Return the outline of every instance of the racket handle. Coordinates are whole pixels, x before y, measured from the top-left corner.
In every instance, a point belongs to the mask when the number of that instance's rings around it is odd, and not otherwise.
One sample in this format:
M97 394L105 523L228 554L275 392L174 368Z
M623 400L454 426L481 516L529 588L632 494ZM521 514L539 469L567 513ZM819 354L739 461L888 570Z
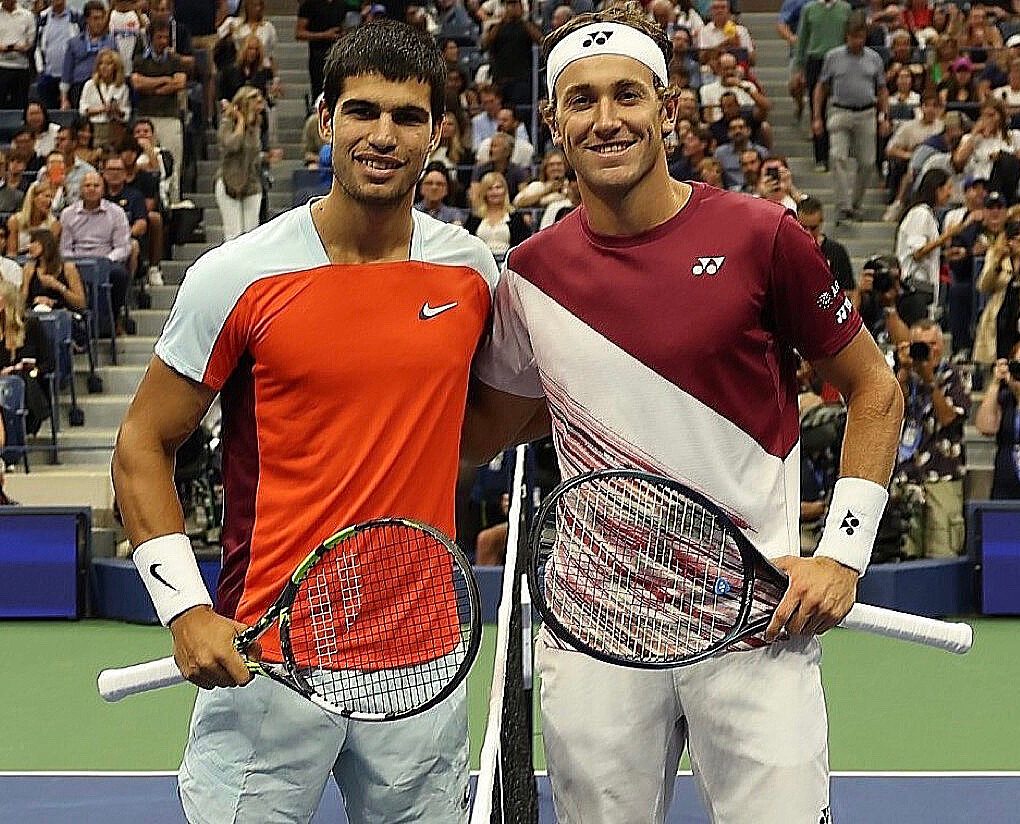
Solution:
M102 670L98 677L98 689L101 696L108 702L115 702L129 695L183 683L185 681L172 656L127 667Z
M855 604L840 625L846 628L863 631L930 646L958 654L966 653L971 649L973 642L973 631L970 625L963 623L953 623L863 604Z

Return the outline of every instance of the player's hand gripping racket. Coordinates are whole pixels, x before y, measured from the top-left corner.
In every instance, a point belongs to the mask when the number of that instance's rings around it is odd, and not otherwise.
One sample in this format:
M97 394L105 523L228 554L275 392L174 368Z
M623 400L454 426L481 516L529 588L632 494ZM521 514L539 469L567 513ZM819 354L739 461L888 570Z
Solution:
M446 699L465 678L477 654L481 632L478 590L470 565L460 549L443 534L428 525L401 518L385 518L347 527L322 542L297 568L275 602L257 622L237 636L235 644L242 657L254 640L278 623L283 664L277 665L245 659L251 672L282 683L328 711L360 720L391 720L418 714ZM160 660L100 673L98 689L107 701L185 681L171 656Z
M787 577L761 555L722 509L699 493L676 481L635 470L607 470L588 473L563 482L543 502L530 533L531 561L527 570L533 600L550 630L562 640L590 656L613 664L644 668L666 668L696 663L735 646L762 646L762 634L787 589ZM972 645L972 628L861 604L855 605L840 625L963 653Z

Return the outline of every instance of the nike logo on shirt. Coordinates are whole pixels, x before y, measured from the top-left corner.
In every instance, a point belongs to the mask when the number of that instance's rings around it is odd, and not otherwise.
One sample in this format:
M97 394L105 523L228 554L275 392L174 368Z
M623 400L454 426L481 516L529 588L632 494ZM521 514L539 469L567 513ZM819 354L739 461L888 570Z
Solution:
M427 300L423 305L418 316L421 320L425 320L433 318L457 306L458 302L453 302L434 307L430 306Z
M155 563L150 566L149 571L152 577L167 587L175 591L178 589L171 584L156 571L163 564L159 563Z

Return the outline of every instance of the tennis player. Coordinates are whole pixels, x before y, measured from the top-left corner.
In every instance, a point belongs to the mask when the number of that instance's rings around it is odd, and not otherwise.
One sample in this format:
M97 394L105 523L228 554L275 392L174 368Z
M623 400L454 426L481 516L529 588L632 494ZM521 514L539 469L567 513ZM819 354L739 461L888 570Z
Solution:
M685 744L710 817L716 824L816 824L830 821L826 718L816 637L842 619L854 602L857 582L867 567L891 471L903 408L894 378L811 238L783 207L760 199L669 179L663 142L675 114L674 94L666 87L671 45L635 8L615 8L576 17L547 37L548 124L579 180L581 207L511 251L497 288L492 339L477 361L478 386L465 435L468 454L491 452L543 403L550 409L563 478L606 467L631 467L676 478L702 491L747 525L748 536L790 575L790 588L766 634L777 644L666 672L612 667L563 646L544 630L538 642L544 738L558 820L569 824L664 821ZM849 407L842 463L821 542L813 558L798 556L799 460L795 349L844 394Z
M415 184L440 137L446 70L431 38L401 23L382 21L360 27L338 42L328 58L319 120L320 134L333 148L331 192L209 252L190 267L148 370L120 430L114 461L115 486L138 568L161 620L173 633L174 655L184 675L202 688L242 686L250 680L232 638L266 610L304 555L340 527L380 516L411 516L452 535L459 443L472 358L487 327L498 270L484 244L462 230L411 210ZM178 783L185 813L193 824L310 821L330 772L337 776L351 821L381 824L466 821L468 775L465 691L420 716L389 723L348 722L329 715L268 678L257 678L243 688L199 692ZM218 392L223 407L225 502L222 567L214 613L186 535L171 472L176 448L196 426ZM263 636L262 658L280 662L279 637ZM414 650L383 650L394 661ZM359 638L372 634L366 615Z

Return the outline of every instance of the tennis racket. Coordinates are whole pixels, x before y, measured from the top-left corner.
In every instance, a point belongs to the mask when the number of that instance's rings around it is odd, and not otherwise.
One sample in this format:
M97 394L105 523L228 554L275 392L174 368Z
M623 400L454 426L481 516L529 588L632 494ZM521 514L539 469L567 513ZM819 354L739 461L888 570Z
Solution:
M608 663L641 668L671 668L695 663L729 650L765 645L761 637L787 588L788 577L761 555L721 508L701 494L676 481L635 470L611 469L586 473L561 483L542 503L530 534L529 584L534 603L553 634L576 649ZM857 603L840 625L923 644L958 653L968 652L972 644L972 628Z
M313 550L295 570L275 602L258 621L236 637L235 644L251 672L283 684L329 712L360 720L393 720L418 714L444 701L465 678L477 654L482 630L477 585L468 560L454 543L433 527L404 518L383 518L341 529ZM185 681L172 657L124 668L104 670L98 677L98 690L107 701ZM255 640L278 624L282 666L248 659L244 653Z

